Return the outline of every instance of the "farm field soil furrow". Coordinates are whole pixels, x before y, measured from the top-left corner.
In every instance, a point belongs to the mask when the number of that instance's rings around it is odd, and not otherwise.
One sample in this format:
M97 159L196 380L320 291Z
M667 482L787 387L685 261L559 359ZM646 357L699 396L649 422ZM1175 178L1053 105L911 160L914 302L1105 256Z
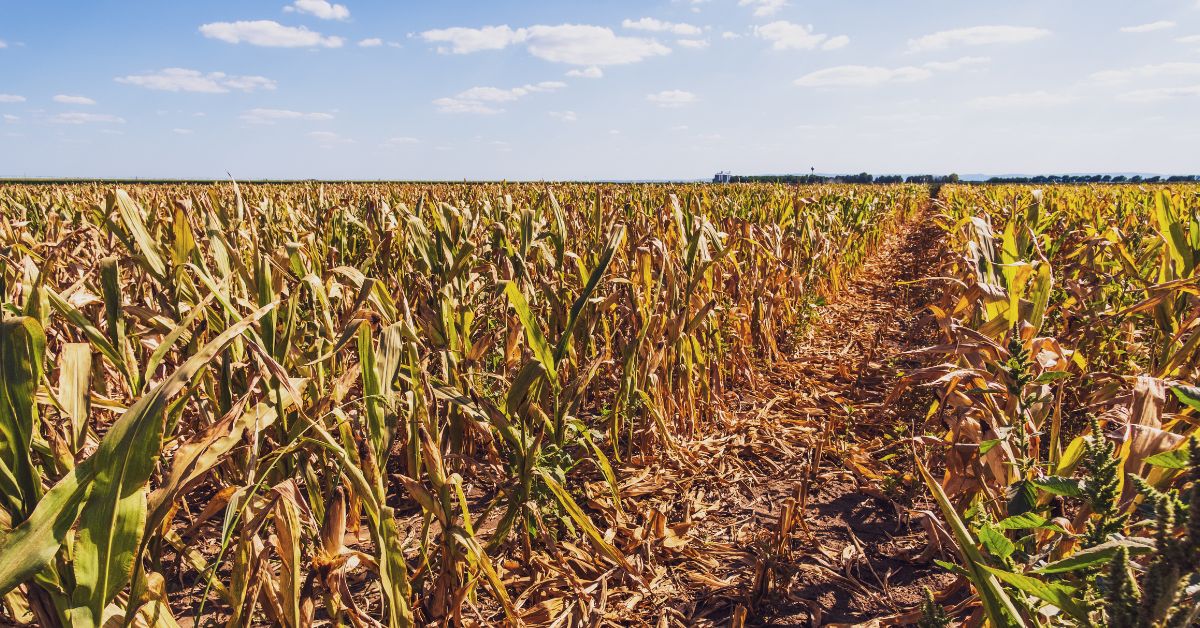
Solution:
M934 507L919 490L914 494L902 468L910 465L902 425L923 414L930 401L911 393L891 405L885 403L899 370L912 364L899 354L926 346L936 333L922 307L928 296L923 281L936 263L942 233L922 213L889 233L840 293L813 312L812 320L783 351L783 359L760 368L754 389L731 392L729 424L722 435L687 444L689 464L640 474L629 468L623 474L638 479L625 487L635 497L628 509L663 513L666 521L691 520L673 549L652 588L654 597L643 602L666 617L686 624L739 622L743 618L783 625L817 625L903 616L921 602L925 588L940 592L955 579L934 565L920 517ZM814 458L820 460L816 474L811 471Z

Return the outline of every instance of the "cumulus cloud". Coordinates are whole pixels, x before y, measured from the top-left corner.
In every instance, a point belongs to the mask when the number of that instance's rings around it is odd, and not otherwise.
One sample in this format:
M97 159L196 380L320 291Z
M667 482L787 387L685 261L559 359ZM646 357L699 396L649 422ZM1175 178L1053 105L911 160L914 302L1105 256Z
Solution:
M1167 20L1160 20L1153 22L1130 26L1122 27L1118 30L1125 33L1144 33L1158 31L1172 28L1176 26L1175 22Z
M181 135L188 135L193 134L194 131L192 129L182 128L173 128L172 131L174 134Z
M337 48L344 44L342 37L326 36L302 26L298 27L285 26L271 20L256 20L254 21L218 22L201 25L199 30L205 37L233 44L245 43L262 47L314 47Z
M482 51L503 49L512 44L524 41L526 34L524 29L513 29L505 25L476 28L456 27L428 30L420 33L421 38L430 43L441 44L437 48L439 53L467 54Z
M1036 40L1050 35L1051 31L1042 28L1032 27L1000 25L987 25L941 31L918 38L908 40L908 48L910 52L920 52L941 50L954 46L966 46L1022 43Z
M1179 37L1174 40L1179 43L1190 44L1200 44L1200 34L1192 35Z
M126 123L124 119L115 115L77 112L70 112L68 113L60 113L49 118L49 121L56 124L65 124L78 125L96 123L105 124L103 123L120 124Z
M23 96L11 94L6 94L0 93L0 103L18 103L25 102L26 98Z
M298 12L312 15L325 20L345 20L350 17L350 13L347 7L343 5L331 3L325 0L295 0L292 5L286 6L284 12Z
M726 31L721 34L721 39L728 40L738 39L742 36L735 32L730 31Z
M85 96L79 95L74 95L58 94L53 97L52 100L57 103L63 104L80 105L92 105L96 104L96 101Z
M1095 82L1113 84L1127 82L1132 80L1165 77L1192 76L1200 75L1200 62L1170 62L1158 64L1152 64L1122 69L1102 71L1094 73L1090 76Z
M223 72L215 72L203 73L197 70L181 68L167 68L153 72L116 77L116 82L160 91L211 93L226 93L232 91L252 92L258 90L272 90L276 88L276 82L263 76L246 76L230 75Z
M578 118L576 112L568 110L566 111L550 111L549 116L564 122L576 122Z
M639 62L650 57L668 54L670 49L653 40L615 35L611 29L596 26L566 24L555 26L533 26L528 29L527 49L533 56L547 61L584 66L622 65Z
M849 38L843 35L831 38L827 34L816 33L812 25L797 24L782 20L778 20L754 28L754 34L761 39L770 42L773 50L811 50L821 47L825 49L834 49L842 47L849 43Z
M829 38L821 46L821 50L834 50L842 48L849 44L850 38L845 35L840 35Z
M676 39L676 44L683 47L693 49L704 49L710 46L709 41L702 39Z
M789 4L786 0L739 0L739 6L748 6L753 8L753 15L757 17L764 17L773 15Z
M629 19L623 20L622 25L625 29L639 30L653 32L662 32L682 36L692 36L702 34L702 29L697 26L686 23L675 23L663 21L654 18L644 17L636 21Z
M694 93L682 90L666 90L647 95L647 100L656 105L663 108L680 108L695 103L698 99Z
M529 84L512 88L500 88L488 86L480 86L467 89L454 96L436 99L433 103L441 113L495 114L503 111L497 104L512 102L534 93L557 91L567 85L561 81L544 81L536 84Z
M939 62L926 62L922 67L936 71L956 71L970 67L987 64L991 61L990 57L965 56L951 61Z
M10 114L4 114L2 117L5 122L10 124L18 122L20 119L18 116Z
M433 103L437 108L440 113L461 114L472 114L489 115L501 113L503 109L478 101L463 100L451 97L444 97L433 100Z
M591 66L583 69L572 69L567 72L565 76L577 78L590 78L597 79L603 77L603 72L601 68L597 66Z
M335 118L332 114L324 112L303 112L291 110L263 108L253 108L241 114L240 119L246 122L256 124L274 124L281 121L327 121Z
M1074 101L1076 97L1063 93L1054 93L1041 90L1036 91L1013 93L1000 95L986 96L973 99L969 103L972 107L991 110L1043 108L1065 105Z
M380 38L367 38L359 41L357 45L360 47L378 47L383 45L383 40Z
M1195 98L1200 97L1200 85L1177 87L1165 87L1136 90L1124 93L1118 96L1119 100L1135 103L1154 103L1179 98Z
M580 24L562 24L553 26L537 25L525 28L513 29L506 25L471 28L458 27L425 31L419 35L424 40L438 45L437 50L442 53L465 54L488 50L499 50L515 44L522 44L532 56L548 61L581 66L599 66L635 63L650 57L668 54L670 49L654 40L637 37L618 36L610 28Z
M857 65L844 65L815 71L796 79L795 84L802 87L867 87L890 83L903 83L923 80L932 76L933 72L929 69L911 66L893 68Z

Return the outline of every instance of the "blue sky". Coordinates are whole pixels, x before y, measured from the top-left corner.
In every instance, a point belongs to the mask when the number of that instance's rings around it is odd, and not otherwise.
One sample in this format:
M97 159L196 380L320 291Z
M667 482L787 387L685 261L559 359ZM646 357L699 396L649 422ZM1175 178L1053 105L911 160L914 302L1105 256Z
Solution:
M720 168L740 173L821 172L1049 172L1128 171L1191 173L1200 169L1200 0L1095 1L681 0L584 2L308 0L249 0L222 2L0 0L0 176L167 177L449 179L639 179L707 177Z

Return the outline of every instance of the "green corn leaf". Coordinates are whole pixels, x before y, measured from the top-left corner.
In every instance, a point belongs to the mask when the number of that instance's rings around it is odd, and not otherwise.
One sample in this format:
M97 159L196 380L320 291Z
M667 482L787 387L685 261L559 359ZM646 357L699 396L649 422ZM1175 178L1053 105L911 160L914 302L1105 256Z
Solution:
M564 357L572 340L579 316L590 298L597 288L615 253L625 238L625 225L616 225L610 232L607 242L583 289L572 305L567 323L554 353L556 362Z
M160 279L166 279L166 266L158 250L157 241L149 232L145 223L143 209L123 190L117 189L111 198L115 203L119 215L130 235L136 243L140 253L148 268L154 276Z
M76 586L71 595L73 617L83 621L98 621L107 603L123 588L131 573L135 550L140 541L146 513L145 486L159 453L164 410L170 398L184 388L190 380L228 345L275 306L271 305L257 311L231 327L199 351L166 380L131 406L109 430L95 453L64 478L38 505L32 517L4 540L0 550L7 556L19 556L12 566L0 567L0 591L6 591L42 568L56 553L63 540L62 535L77 518L86 495L87 505L79 524L73 547ZM42 533L39 537L27 534L35 530Z
M23 316L0 321L0 466L7 470L5 483L17 492L4 497L22 504L15 513L23 518L33 511L41 494L41 482L31 458L33 440L38 430L39 419L35 400L37 389L42 378L46 341L41 325L33 317Z
M914 453L914 457L919 471L925 483L933 495L950 527L970 580L975 587L989 620L996 626L1008 628L1025 626L1025 624L1011 599L1004 591L995 575L985 571L986 562L966 524L959 516L938 482L934 480L919 457Z
M547 376L552 382L556 380L555 357L537 321L524 296L515 282L505 282L504 289L510 303L520 319L526 339L537 361L541 363Z

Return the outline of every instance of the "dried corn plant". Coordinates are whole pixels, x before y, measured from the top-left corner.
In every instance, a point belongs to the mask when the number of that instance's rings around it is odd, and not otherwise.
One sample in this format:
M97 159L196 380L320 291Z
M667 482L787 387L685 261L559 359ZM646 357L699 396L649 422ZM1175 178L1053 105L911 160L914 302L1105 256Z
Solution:
M891 224L913 214L928 191L923 187L456 184L145 185L113 190L85 184L0 187L0 583L5 621L59 625L171 626L184 617L200 625L378 625L596 622L630 613L653 571L650 542L666 546L688 523L623 509L629 472L680 454L690 440L723 428L723 395L730 386L753 386L755 363L777 357L776 339L802 319L808 303L838 290Z
M1195 385L1200 365L1200 293L1196 263L1200 261L1200 189L1195 186L1106 187L946 186L940 192L938 217L953 253L935 279L945 286L942 300L929 308L941 331L941 343L921 351L934 363L905 377L902 385L934 385L940 394L927 419L945 438L941 449L916 452L919 464L936 452L946 469L939 482L921 465L921 470L956 538L960 561L948 567L972 583L977 600L970 625L1193 626L1200 608L1196 588L1200 557L1200 511L1193 507L1200 482L1200 448L1196 447L1200 390Z

